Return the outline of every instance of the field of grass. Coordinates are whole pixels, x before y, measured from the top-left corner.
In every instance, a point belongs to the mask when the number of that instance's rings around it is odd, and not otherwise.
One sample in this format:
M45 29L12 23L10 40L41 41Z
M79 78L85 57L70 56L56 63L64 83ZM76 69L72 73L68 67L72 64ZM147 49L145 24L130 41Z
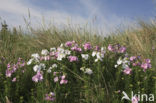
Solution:
M54 26L47 29L42 28L35 30L31 27L30 32L25 32L21 30L18 30L15 28L11 30L4 28L0 31L0 103L70 103L138 103L127 100L121 100L122 96L123 96L122 91L125 91L131 97L131 90L137 94L154 94L156 97L156 23L153 19L153 21L149 23L139 22L139 28L133 29L128 29L121 32L117 31L113 33L106 37L92 32L84 28L76 28L68 27L64 29L60 29ZM54 56L49 54L58 52L57 56L59 55L59 50L55 51L49 49L54 47L65 50L69 50L71 53L61 58L62 59L57 61L58 57L53 57ZM124 63L118 63L121 60L125 61L129 67L130 73L125 72L123 66ZM35 72L34 69L35 65L45 64L46 68L42 67L40 71ZM32 57L34 53L40 54L39 61L35 60L39 57ZM32 79L37 75L40 75L40 80L36 81ZM81 48L81 51L73 50L72 47L76 47L74 46ZM51 72L47 72L54 63L57 67L52 68ZM12 75L7 75L7 70L10 71L15 68L17 68L10 74ZM34 60L29 66L27 63L31 58ZM99 52L99 59L96 53L94 57L92 52ZM126 48L126 51L121 52L120 48ZM129 58L133 56L136 57L134 61ZM85 54L89 56L89 58L83 56L80 54ZM141 65L146 64L147 61L148 66L144 67ZM140 103L145 103L145 97L144 100L138 102ZM147 103L153 103L155 102L147 100ZM41 57L46 58L45 60L41 60ZM95 50L97 45L99 50ZM66 44L72 44L71 47ZM64 46L59 47L62 43ZM141 63L136 65L133 63ZM118 67L114 67L117 63ZM64 80L61 84L61 79ZM77 59L73 58L77 56ZM103 50L100 50L102 48L103 46ZM61 56L65 54L60 54ZM73 60L71 62L71 57ZM47 59L50 56L50 59ZM49 53L42 53L47 52Z

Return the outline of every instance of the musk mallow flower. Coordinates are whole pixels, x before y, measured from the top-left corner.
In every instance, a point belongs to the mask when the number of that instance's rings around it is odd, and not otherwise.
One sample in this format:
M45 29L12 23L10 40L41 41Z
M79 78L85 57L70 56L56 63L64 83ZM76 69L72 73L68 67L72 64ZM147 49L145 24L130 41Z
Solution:
M33 68L34 71L36 72L41 70L41 67L39 65L35 65Z
M83 44L84 50L88 50L92 49L92 47L90 43L86 43L84 45Z
M8 77L11 77L12 73L13 73L12 70L7 69L5 74L7 78Z
M100 47L99 46L95 46L95 50L98 51L100 50Z
M97 52L96 56L97 58L96 57L95 62L100 61L98 60L103 61L104 55L104 53Z
M33 58L40 59L40 57L38 53L35 53L30 56Z
M78 61L78 58L75 56L69 56L68 58L70 62L73 62Z
M50 48L51 53L52 52L56 52L56 48L54 47L52 48Z
M60 82L60 84L67 84L68 82L68 80L64 79L63 78Z
M86 68L84 73L91 75L93 72L90 68Z
M67 41L65 44L66 47L70 47L76 42L74 41Z
M95 51L92 52L92 57L95 57L96 56L95 62L98 62L99 60L102 61L104 57L105 52L103 51L99 52Z
M89 56L88 54L81 54L81 57L86 60L88 60Z
M27 63L27 65L30 65L33 61L33 59L30 59Z
M44 56L40 57L41 62L43 60L47 61L50 60L50 56L48 55L49 56Z
M130 75L132 71L132 69L128 67L127 69L126 67L123 71L125 74Z
M93 51L92 53L92 57L95 57L97 53L97 51Z
M34 71L36 72L41 70L42 68L44 70L46 66L44 65L46 64L40 63L39 65L35 65L33 68Z
M16 82L16 78L15 76L12 80L12 82Z
M61 49L64 45L62 42L60 45Z
M126 52L126 47L123 46L119 48L119 52L122 53Z
M51 73L51 71L53 68L57 68L57 64L54 64L50 67L49 68L47 71L49 73Z
M131 101L133 102L131 103L138 103L139 101L138 97L134 96L133 96Z
M115 66L116 69L119 65L122 65L122 68L126 69L125 68L129 67L130 64L130 60L129 62L127 57L126 57L122 59L121 58L121 57L117 60L117 64Z
M130 61L132 61L136 60L136 56L131 56L130 59Z
M81 67L80 70L84 72L85 71L85 67Z
M43 80L43 76L41 72L39 71L38 70L37 74L32 77L32 81L37 82L38 82Z
M66 54L62 53L58 53L57 56L57 60L61 61L62 59L66 57Z
M121 58L119 58L117 62L117 65L121 65L123 62Z
M57 49L58 54L59 53L64 53L65 50L63 49L65 48L59 47Z
M52 67L48 67L50 68L46 71L49 73L51 73Z
M39 63L40 57L38 53L33 54L30 56L33 58L29 59L28 63L27 61L27 65L28 65L32 64L33 61L37 63Z
M45 100L48 101L54 101L55 99L55 94L52 92L48 93L50 94L45 94Z
M57 77L55 77L54 80L54 82L58 82L59 78Z
M60 84L67 84L68 82L68 80L67 80L65 75L62 75L61 78Z
M41 52L41 54L46 56L47 54L48 56L49 52L47 49L43 49Z
M70 55L71 53L71 51L67 50L64 51L66 55Z
M114 47L110 44L108 46L108 50L110 51L114 51Z
M148 69L152 67L151 64L151 63L150 59L145 59L143 63L141 64L141 68L145 69L144 70L144 72Z
M52 67L53 68L57 68L57 64L53 64Z
M80 48L76 45L70 49L73 51L82 52L82 49Z

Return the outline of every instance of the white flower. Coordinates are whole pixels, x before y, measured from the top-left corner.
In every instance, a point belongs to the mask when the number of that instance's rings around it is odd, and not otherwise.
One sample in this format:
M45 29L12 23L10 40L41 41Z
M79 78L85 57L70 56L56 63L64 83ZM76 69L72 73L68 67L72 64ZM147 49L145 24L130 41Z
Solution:
M61 43L60 47L61 47L65 46Z
M65 50L63 48L59 47L58 46L57 51L60 53L64 53Z
M122 64L122 68L124 69L129 67L130 61L129 62L127 57L126 57L123 59L119 58L117 62L117 65L115 65L115 68L118 68L116 67Z
M33 68L34 71L36 72L41 70L41 67L39 65L35 65Z
M117 65L121 65L123 62L120 57L117 62Z
M47 49L43 49L41 52L42 55L48 55L49 53L49 51Z
M40 59L40 57L38 53L34 53L36 54L32 54L31 56L36 59Z
M71 51L67 50L64 51L66 55L70 55L71 53Z
M48 67L50 68L46 71L49 73L51 73L52 67Z
M97 59L96 57L95 62L96 62L100 61L98 60L103 61L104 55L103 53L97 52L96 55Z
M89 74L90 76L93 72L90 68L86 68L85 73Z
M45 64L41 63L38 65L44 70L46 68Z
M41 63L39 65L35 65L33 68L34 71L37 72L41 70L41 69L45 70L45 66L46 68L45 64Z
M34 59L30 59L27 63L27 65L30 65L32 63Z
M86 60L88 60L89 56L88 54L81 54L82 58Z
M67 56L63 53L58 53L58 55L57 60L61 60L60 61Z
M80 70L83 71L85 70L85 67L81 67Z
M119 66L117 65L113 66L116 68Z
M94 51L92 53L92 57L95 57L97 53L98 52Z
M52 67L53 68L57 68L57 64L53 64Z
M125 64L128 63L129 65L130 61L128 61L128 58L126 57L123 59L123 63Z
M56 48L50 48L50 51L55 52L56 52Z
M125 68L123 69L128 68L130 67L126 64L122 64L122 68Z
M96 57L95 62L98 62L98 59Z
M106 47L101 47L101 51L105 51L104 52L106 51Z

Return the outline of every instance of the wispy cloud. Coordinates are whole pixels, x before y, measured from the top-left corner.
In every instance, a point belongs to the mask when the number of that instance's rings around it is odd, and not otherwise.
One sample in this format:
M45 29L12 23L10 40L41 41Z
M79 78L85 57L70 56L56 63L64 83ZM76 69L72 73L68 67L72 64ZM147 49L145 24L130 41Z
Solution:
M112 13L106 8L103 10L102 11L98 5L94 5L97 3L95 1L91 0L80 0L81 6L85 6L83 7L87 8L83 11L87 14L87 17L82 16L81 14L77 15L75 15L71 13L63 11L54 10L50 9L49 10L45 10L37 6L33 5L32 5L30 1L26 3L25 4L24 0L0 0L0 15L3 19L7 20L7 22L13 26L22 25L24 25L23 15L25 17L29 16L28 15L28 8L30 11L31 15L33 24L35 25L42 20L42 16L44 16L46 23L54 19L54 22L57 24L67 24L68 22L67 18L71 18L73 24L84 24L88 21L92 21L95 16L97 17L96 23L94 23L95 27L99 26L103 28L101 29L106 33L114 29L111 28L115 28L117 25L121 24L124 20L124 24L131 24L132 22L133 21L128 18L126 18L120 17ZM106 15L111 17L107 18L105 17ZM103 6L105 6L104 4Z

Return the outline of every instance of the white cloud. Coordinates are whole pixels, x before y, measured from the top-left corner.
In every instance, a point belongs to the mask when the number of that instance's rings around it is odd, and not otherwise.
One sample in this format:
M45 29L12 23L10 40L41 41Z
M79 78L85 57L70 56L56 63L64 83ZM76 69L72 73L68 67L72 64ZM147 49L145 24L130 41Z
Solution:
M24 22L23 17L28 17L28 9L29 9L31 16L31 22L36 25L36 24L41 23L43 15L45 19L46 24L47 23L49 22L49 21L54 19L54 22L57 24L67 24L68 22L67 18L72 18L72 23L76 24L79 23L85 23L86 21L86 19L80 16L75 16L71 14L64 12L62 12L54 10L46 10L46 11L40 8L34 6L29 3L24 3L24 0L0 0L1 4L0 2L0 14L2 18L3 19L7 20L7 22L13 26L16 25L14 26L20 25L24 25Z
M24 0L0 0L0 17L1 17L6 20L9 24L9 25L14 26L23 25L25 24L23 18L23 17L27 17L28 19L28 9L30 10L31 16L31 23L35 26L42 22L42 17L43 15L45 19L45 23L48 24L50 20L51 21L55 21L53 22L59 25L62 24L68 24L68 18L70 18L70 21L74 24L84 24L88 21L89 22L91 22L95 16L99 19L94 23L92 24L93 28L100 28L101 26L102 32L107 33L110 31L112 31L116 26L120 24L124 21L123 25L124 24L128 25L132 23L131 19L120 17L110 12L109 11L106 7L101 13L101 9L97 6L99 5L95 5L96 3L95 1L91 0L80 0L80 1L82 4L82 6L85 6L86 10L84 10L88 15L88 17L85 17L81 16L81 13L79 16L63 11L49 10L45 10L39 7L33 5L29 2L24 2ZM110 15L110 19L109 20L105 18L105 15Z

